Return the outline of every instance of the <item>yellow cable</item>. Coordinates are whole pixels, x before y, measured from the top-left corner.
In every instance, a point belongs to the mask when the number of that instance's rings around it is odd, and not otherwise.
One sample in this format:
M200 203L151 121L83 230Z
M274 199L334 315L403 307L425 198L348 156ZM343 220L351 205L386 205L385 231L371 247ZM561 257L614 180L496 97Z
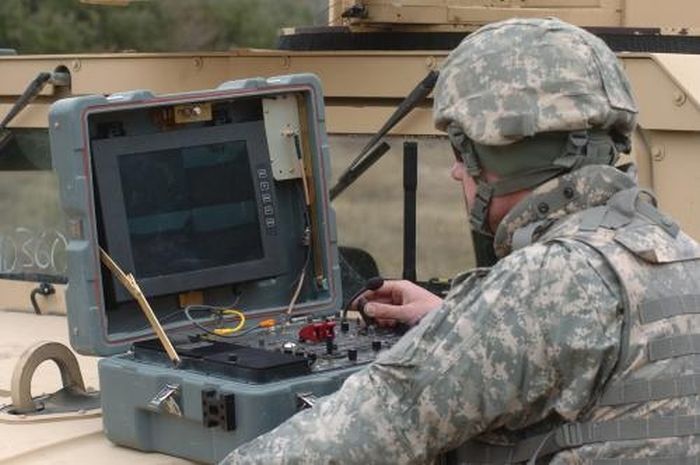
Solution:
M239 331L243 328L246 322L246 318L243 312L233 309L227 309L222 311L222 314L227 315L233 315L239 318L239 322L235 327L231 328L217 328L212 331L216 334L223 336L229 335Z

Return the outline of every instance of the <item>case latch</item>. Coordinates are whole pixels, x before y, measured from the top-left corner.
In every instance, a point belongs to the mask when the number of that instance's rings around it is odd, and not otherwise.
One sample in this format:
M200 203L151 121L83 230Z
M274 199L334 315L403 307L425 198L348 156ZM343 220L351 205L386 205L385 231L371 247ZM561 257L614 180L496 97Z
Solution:
M180 386L175 384L168 384L158 392L149 403L149 406L156 411L161 411L178 417L182 417L182 412L178 402L180 397Z
M216 389L207 389L202 392L203 425L207 428L211 428L218 427L225 431L233 431L236 427L235 404L235 394L219 394Z

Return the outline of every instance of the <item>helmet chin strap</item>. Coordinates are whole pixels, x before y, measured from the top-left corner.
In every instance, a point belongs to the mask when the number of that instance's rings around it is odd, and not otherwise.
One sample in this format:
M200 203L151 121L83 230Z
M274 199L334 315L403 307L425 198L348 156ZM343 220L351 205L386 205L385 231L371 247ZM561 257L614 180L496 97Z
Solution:
M478 180L474 178L477 184L477 191L473 203L469 209L469 222L474 237L475 232L481 235L493 238L494 234L491 230L488 219L490 206L493 196L493 186L487 182Z
M569 171L569 170L560 166L550 166L491 182L486 181L482 173L473 177L477 185L477 189L473 204L470 209L470 217L469 219L472 230L476 231L483 235L493 237L495 231L492 231L489 224L489 211L493 198L505 196L512 193L535 187L557 176Z
M491 230L489 223L489 212L493 198L500 197L523 190L534 188L558 176L591 164L603 164L612 165L616 162L619 152L624 150L623 145L614 139L604 130L570 132L560 154L547 165L538 167L491 182L486 180L478 154L477 146L463 134L448 131L453 144L462 155L467 174L473 178L477 185L477 190L473 203L470 207L470 225L473 231L483 236L493 237L495 231Z

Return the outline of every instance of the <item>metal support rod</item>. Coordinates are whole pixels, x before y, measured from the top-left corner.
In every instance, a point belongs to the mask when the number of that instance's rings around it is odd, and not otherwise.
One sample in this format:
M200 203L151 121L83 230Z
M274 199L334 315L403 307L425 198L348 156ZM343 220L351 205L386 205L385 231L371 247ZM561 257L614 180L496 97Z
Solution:
M170 359L176 367L180 365L181 360L175 349L164 330L151 307L132 274L126 274L100 246L100 257L102 262L118 279L127 290L136 300Z
M418 146L417 142L404 142L403 149L404 154L403 163L404 215L403 260L403 278L407 280L415 282L417 280L416 261L416 250L417 244L416 221L417 206L416 195L417 191L418 151Z

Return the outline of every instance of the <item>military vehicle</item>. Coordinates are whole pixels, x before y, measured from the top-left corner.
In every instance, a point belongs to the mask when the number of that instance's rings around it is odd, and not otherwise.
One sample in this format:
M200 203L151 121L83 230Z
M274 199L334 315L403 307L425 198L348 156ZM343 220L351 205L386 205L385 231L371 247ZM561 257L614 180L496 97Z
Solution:
M230 80L311 72L319 76L324 90L327 128L335 178L356 157L406 99L464 36L486 22L517 16L556 16L592 30L618 51L634 87L640 109L640 127L635 134L633 155L641 184L654 190L662 208L676 218L696 238L700 238L700 218L694 213L700 197L697 186L698 161L693 154L700 146L700 25L696 23L700 9L693 0L672 0L662 5L652 0L345 0L329 2L327 25L281 31L278 49L185 54L143 54L135 53L47 56L27 56L0 49L0 177L2 224L0 231L0 405L0 464L104 462L191 463L183 459L116 446L105 437L98 402L97 357L79 355L74 363L65 316L66 254L70 233L58 201L58 181L52 172L48 133L49 105L65 97L110 94L145 88L158 95L214 88ZM375 258L383 275L398 276L401 272L403 191L401 172L404 154L417 148L419 162L416 259L419 277L448 276L475 263L470 251L455 257L455 250L467 250L469 241L458 190L443 186L448 164L449 144L432 126L430 98L411 99L406 109L412 110L383 137L393 148L335 201L340 242L366 251ZM49 395L63 386L85 394L79 404ZM45 405L39 412L17 407L36 404L37 399ZM409 246L406 273L411 277L411 251ZM104 0L100 3L129 4L128 0ZM403 141L418 143L404 150Z

